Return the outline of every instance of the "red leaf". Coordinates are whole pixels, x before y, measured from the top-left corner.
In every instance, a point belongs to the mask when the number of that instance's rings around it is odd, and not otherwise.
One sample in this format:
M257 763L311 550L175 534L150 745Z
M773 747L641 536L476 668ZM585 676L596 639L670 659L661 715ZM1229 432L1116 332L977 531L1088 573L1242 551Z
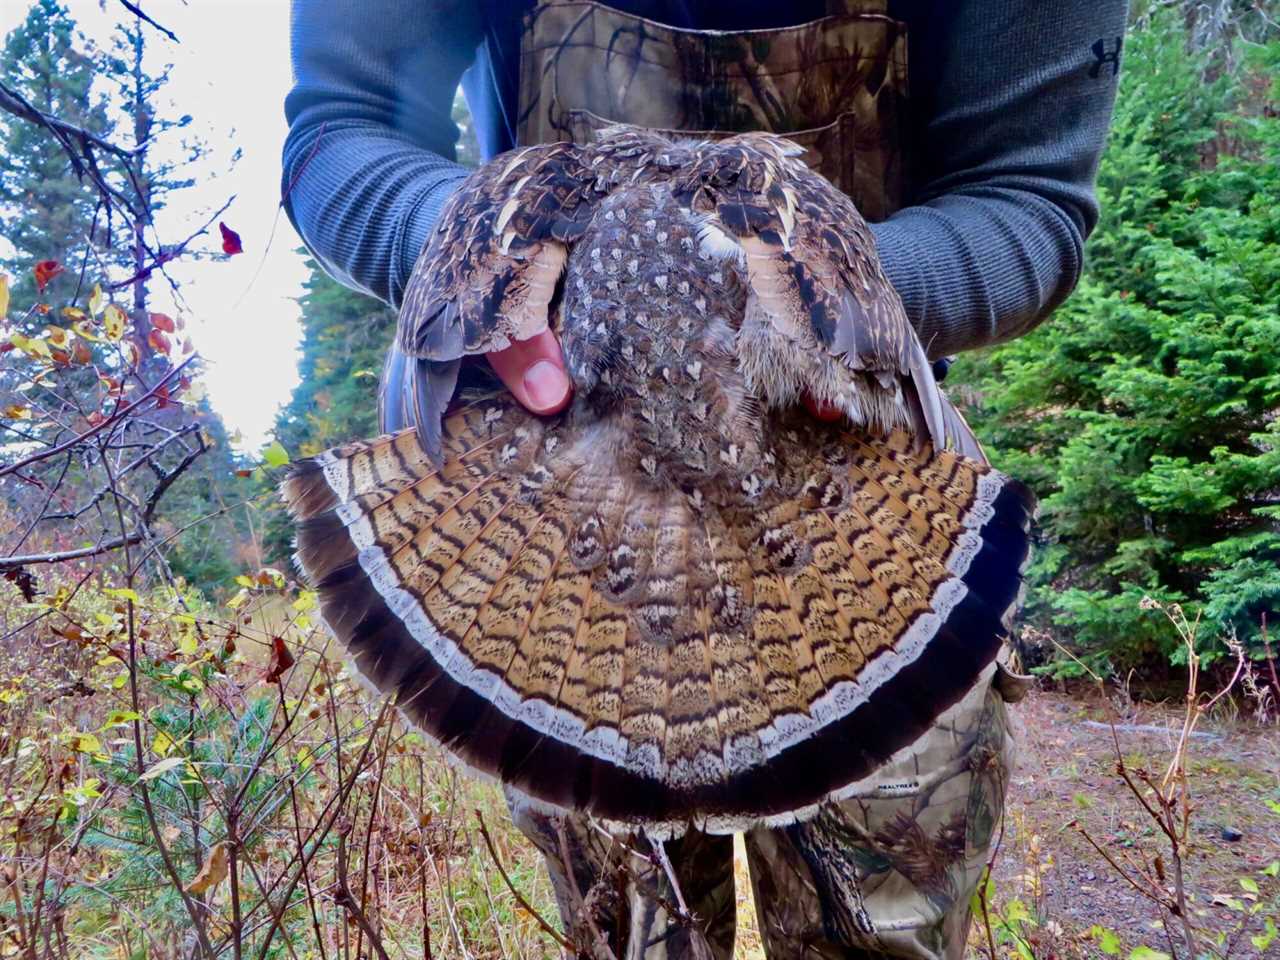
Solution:
M276 635L272 640L272 651L265 678L269 683L280 683L282 676L294 663L294 657L288 649L282 637Z
M166 335L158 329L153 329L148 336L148 343L155 352L162 354L168 354L170 347L169 341Z
M38 290L42 294L51 280L66 270L57 260L44 260L38 262L33 269Z
M175 331L175 325L173 319L167 315L162 313L150 313L150 321L153 327L160 330L171 333Z
M219 225L222 241L223 252L228 255L233 255L242 253L243 249L240 237L238 233L226 226L226 224L220 221Z
M166 385L162 385L154 392L157 399L156 409L164 409L169 406L170 398L169 390Z

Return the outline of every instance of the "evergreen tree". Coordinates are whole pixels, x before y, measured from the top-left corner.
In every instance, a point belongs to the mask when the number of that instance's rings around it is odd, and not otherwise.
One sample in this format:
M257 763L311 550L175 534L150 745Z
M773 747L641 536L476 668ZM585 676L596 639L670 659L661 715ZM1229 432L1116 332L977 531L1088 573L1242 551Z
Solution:
M287 405L279 413L273 433L294 458L315 455L332 445L377 434L377 390L384 357L395 333L396 313L378 300L347 289L328 276L316 261L308 259L309 276L300 299L303 334L299 367L300 381ZM291 549L293 526L278 504L268 506L264 549L268 562L278 565L286 561Z
M1182 654L1175 635L1159 615L1140 609L1143 596L1181 603L1204 618L1199 631L1209 657L1225 653L1224 641L1236 634L1254 656L1263 656L1260 623L1280 624L1280 325L1280 133L1277 41L1228 56L1199 42L1195 21L1163 10L1129 35L1113 131L1098 177L1103 218L1089 245L1087 270L1075 294L1051 320L1016 342L962 360L953 372L974 424L1002 468L1029 481L1042 497L1043 543L1032 571L1028 616L1098 666L1155 665Z
M313 259L306 263L310 272L299 302L302 309L303 347L299 363L300 382L287 406L281 410L274 433L294 456L311 456L334 444L377 433L377 387L384 356L395 332L396 313L376 299L348 290L327 275Z
M60 144L43 127L6 116L0 128L0 234L15 248L11 256L0 258L0 268L10 276L13 301L27 304L37 297L31 268L36 262L49 259L69 264L83 256L95 213L97 199L76 176ZM80 34L66 7L55 0L34 0L25 20L6 37L0 69L5 85L23 95L35 108L106 137L111 134L104 100L94 91L95 53ZM56 277L48 292L69 294L75 287L74 275Z
M166 64L153 74L146 67L148 46L154 34L141 18L135 16L118 23L110 52L100 59L102 81L116 92L113 100L122 117L121 128L128 130L126 142L132 152L130 162L115 162L114 176L124 196L129 197L134 214L127 242L118 242L109 255L129 283L134 334L139 344L145 346L151 333L148 286L153 271L175 252L163 247L154 227L154 216L165 208L172 193L190 188L197 182L192 174L208 150L201 140L182 136L192 122L192 115L179 112L163 95L173 64ZM181 255L189 259L198 255L184 250Z

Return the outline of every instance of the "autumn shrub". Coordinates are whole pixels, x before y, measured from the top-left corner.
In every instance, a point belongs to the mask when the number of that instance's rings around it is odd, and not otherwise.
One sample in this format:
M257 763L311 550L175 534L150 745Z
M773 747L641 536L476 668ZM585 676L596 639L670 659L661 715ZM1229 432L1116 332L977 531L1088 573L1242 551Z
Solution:
M466 782L349 674L314 615L315 596L270 568L241 575L229 601L215 606L190 589L113 587L109 567L74 591L60 582L30 603L6 591L0 619L27 625L20 637L25 654L0 666L0 878L0 955L22 955L53 942L58 957L387 956L387 950L415 955L541 955L550 952L539 926L506 886L479 834L478 810L508 875L536 911L555 915L536 855L505 820L501 796L490 786Z
M1262 622L1280 623L1280 207L1280 89L1276 85L1280 43L1258 46L1237 42L1227 71L1220 50L1189 50L1184 21L1171 14L1154 16L1128 36L1115 122L1098 177L1103 218L1089 244L1085 274L1072 298L1047 322L1020 340L960 360L950 381L999 466L1031 483L1042 498L1041 541L1032 570L1026 617L1098 668L1180 662L1182 649L1139 605L1147 594L1200 613L1206 662L1224 654L1226 638L1238 636L1252 657L1265 657ZM1053 668L1071 674L1077 666L1067 659Z

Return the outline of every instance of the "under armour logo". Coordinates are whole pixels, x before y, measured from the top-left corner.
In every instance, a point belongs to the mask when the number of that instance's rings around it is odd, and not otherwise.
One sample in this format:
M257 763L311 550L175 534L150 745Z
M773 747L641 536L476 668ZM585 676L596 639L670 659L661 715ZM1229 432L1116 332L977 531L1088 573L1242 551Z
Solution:
M1114 39L1114 49L1108 50L1106 39L1099 39L1092 45L1091 49L1097 61L1089 70L1089 76L1093 79L1097 79L1103 67L1109 64L1112 69L1113 78L1118 74L1122 40L1121 36Z

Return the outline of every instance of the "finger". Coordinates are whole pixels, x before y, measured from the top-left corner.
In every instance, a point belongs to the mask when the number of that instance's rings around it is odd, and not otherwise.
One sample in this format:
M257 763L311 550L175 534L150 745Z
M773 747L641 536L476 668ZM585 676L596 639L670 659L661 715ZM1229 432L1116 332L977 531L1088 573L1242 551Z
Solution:
M803 403L812 416L823 422L834 422L844 417L844 411L839 407L833 404L823 404L814 399L807 391L802 396Z
M495 372L522 406L534 413L542 415L557 413L567 406L572 394L571 384L565 368L560 346L553 332L546 330L527 340L514 342L506 349L488 354L487 358Z

